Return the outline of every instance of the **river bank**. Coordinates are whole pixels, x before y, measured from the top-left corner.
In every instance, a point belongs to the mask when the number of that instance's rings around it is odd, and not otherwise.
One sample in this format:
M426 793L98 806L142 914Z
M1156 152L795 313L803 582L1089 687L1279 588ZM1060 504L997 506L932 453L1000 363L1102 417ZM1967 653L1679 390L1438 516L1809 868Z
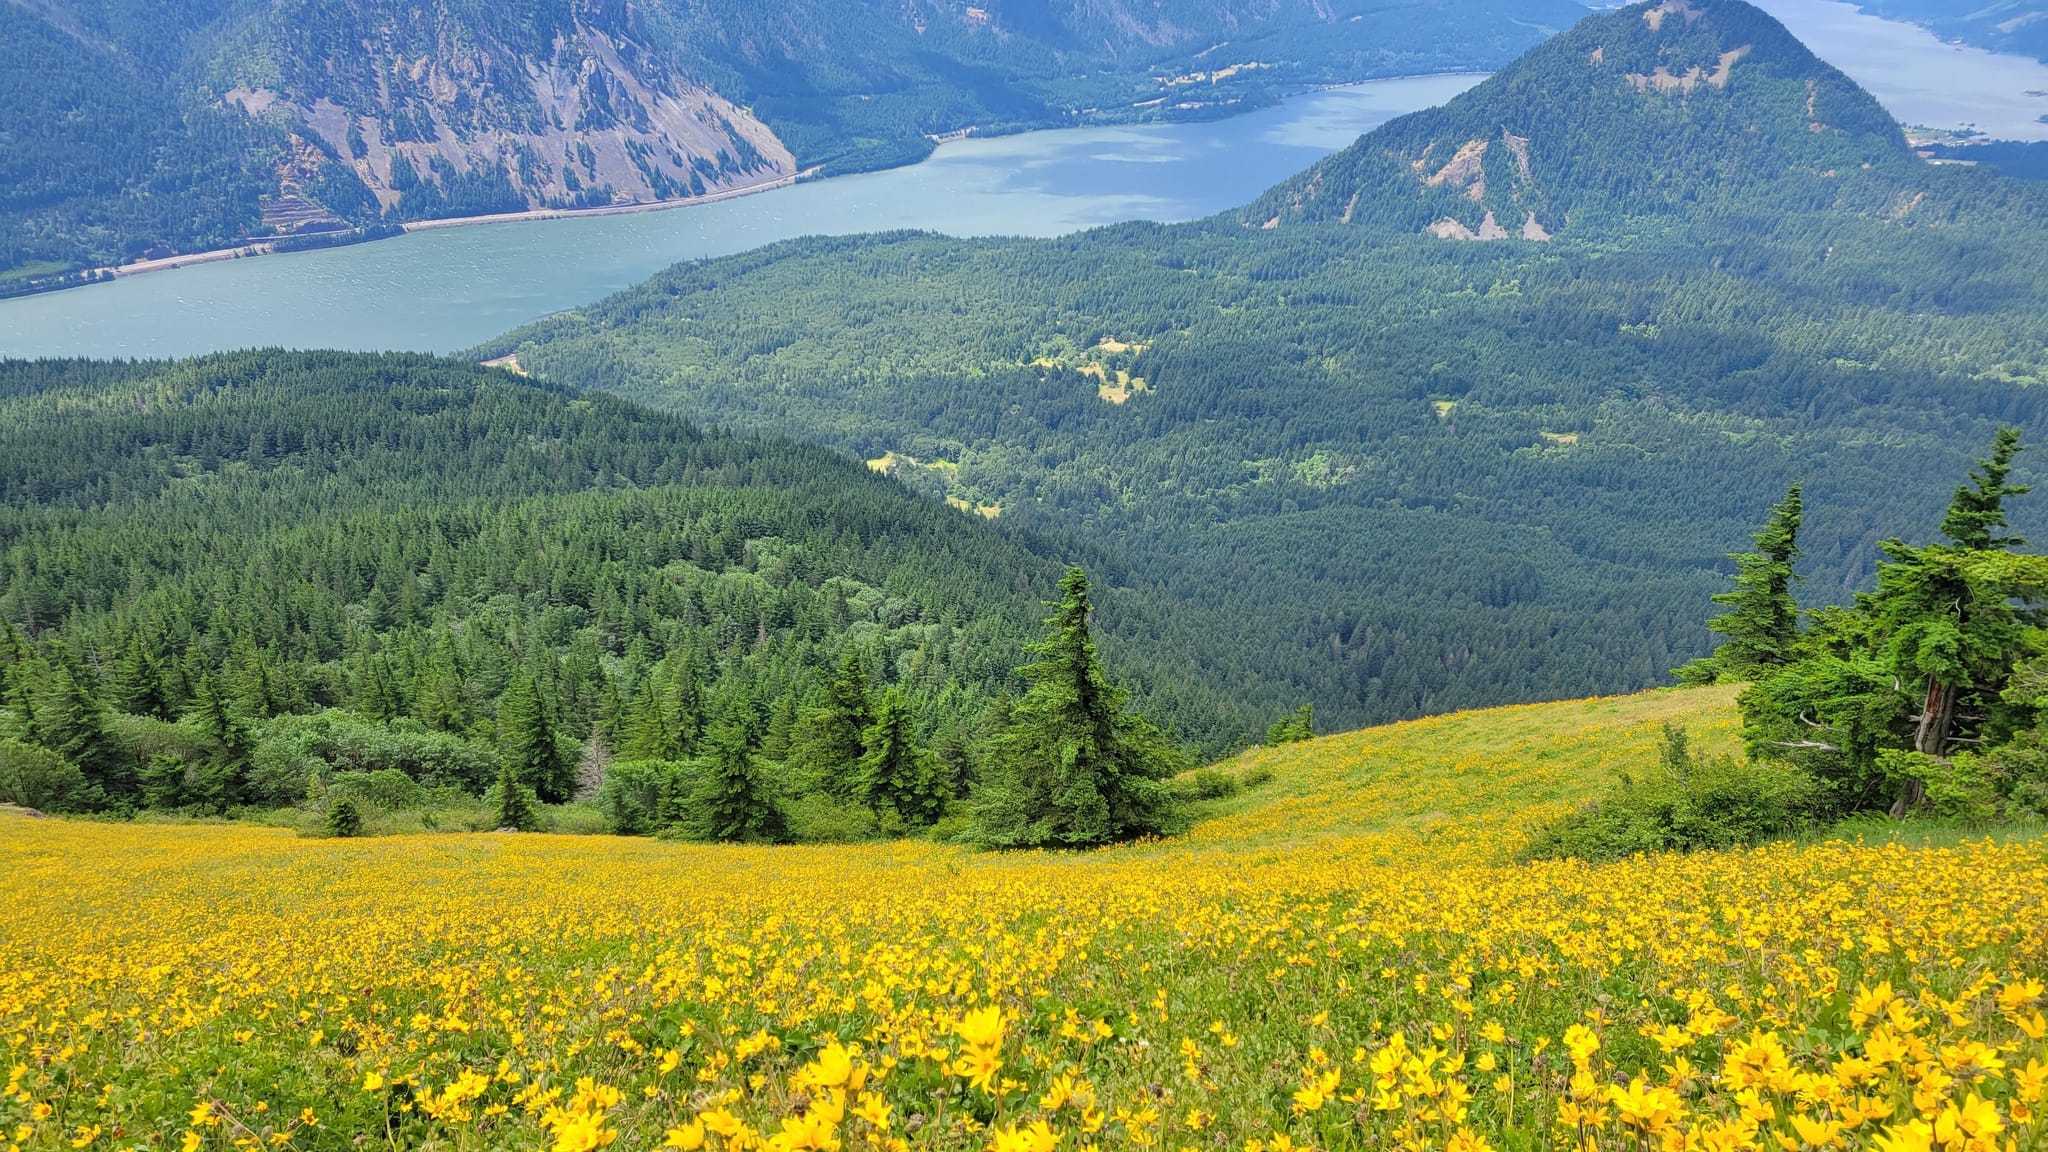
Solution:
M692 197L578 208L543 208L515 212L440 218L408 222L400 226L397 235L457 227L633 214L709 204L788 187L815 172L816 168ZM73 273L78 279L50 286L49 292L96 283L108 277L123 278L154 272L275 254L282 249L290 252L280 241L266 240L230 247L142 260ZM391 238L392 233L369 234L367 229L362 236L327 244L327 248Z

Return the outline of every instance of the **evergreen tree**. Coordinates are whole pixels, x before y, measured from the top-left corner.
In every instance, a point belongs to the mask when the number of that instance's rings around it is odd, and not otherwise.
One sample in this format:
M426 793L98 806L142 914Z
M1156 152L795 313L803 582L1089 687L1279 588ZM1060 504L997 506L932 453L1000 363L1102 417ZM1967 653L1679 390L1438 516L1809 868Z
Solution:
M500 830L535 831L539 829L539 818L534 806L534 795L522 782L510 760L502 764L494 790L498 793L495 827Z
M976 837L993 847L1091 846L1166 830L1175 813L1165 780L1180 768L1179 757L1161 732L1144 719L1125 711L1126 693L1107 682L1089 629L1090 601L1086 575L1074 567L1060 581L1061 598L1047 622L1047 636L1028 650L1039 658L1019 670L1031 685L1012 711L1008 726L991 741L989 773L976 797Z
M667 699L657 676L650 675L642 680L627 713L621 740L621 754L628 761L673 761L684 755L675 709Z
M245 801L247 775L254 755L254 742L247 728L229 711L226 693L215 679L209 678L200 683L194 719L205 735L208 745L207 761L191 783L195 794L192 798L221 812Z
M39 743L78 767L88 782L107 802L118 803L135 795L138 781L130 755L122 749L105 726L104 709L69 668L60 663L52 666L35 706L35 738Z
M361 711L375 719L387 722L408 714L410 708L388 656L379 652L366 660L359 705Z
M861 761L866 752L865 735L874 720L867 676L858 651L847 649L835 674L827 681L816 704L800 717L791 757L804 781L810 786L847 800L853 797Z
M1877 807L1880 789L1890 788L1892 814L1902 816L1922 802L1928 777L1945 772L1956 749L1980 743L1999 710L2015 666L2038 651L2036 605L2048 600L2048 558L2014 553L2018 540L2005 534L2003 499L2024 490L2005 481L2019 442L2015 433L2002 429L1970 483L1958 488L1942 525L1951 542L1914 547L1896 539L1883 541L1875 591L1858 594L1854 610L1823 610L1798 646L1798 658L1744 692L1745 740L1760 754L1791 756L1829 785L1836 811Z
M729 714L721 716L711 727L705 738L705 752L697 786L689 799L687 821L691 832L700 839L718 841L777 842L787 838L783 816L754 767L752 751L742 724Z
M353 798L345 796L334 799L327 813L325 823L330 835L339 838L353 838L361 835L363 820L359 809Z
M522 673L515 678L499 701L499 747L503 762L521 782L527 782L543 803L565 803L573 797L575 786L573 767L558 742L544 701L532 677Z
M122 711L128 714L163 719L171 718L171 709L162 674L141 635L132 635L121 660L116 666L109 685L112 702Z
M1713 595L1713 601L1730 609L1709 621L1709 628L1727 638L1713 654L1678 671L1681 681L1689 683L1746 680L1794 660L1798 641L1798 609L1792 590L1802 513L1801 486L1794 484L1753 539L1755 551L1731 555L1737 566L1734 590Z
M1313 704L1303 704L1292 713L1276 721L1268 730L1264 742L1268 747L1312 739L1314 734Z
M2003 499L2028 490L2005 482L2019 445L2017 429L2003 428L1968 483L1957 488L1941 528L1953 544L1912 547L1893 539L1878 546L1889 559L1879 565L1877 591L1858 597L1884 661L1900 684L1917 685L1919 712L1913 719L1912 752L1942 762L1959 740L1970 739L2025 648L2033 613L2015 609L2016 598L2039 599L2038 557L2020 557L2010 552L2023 541L2001 534L2006 526ZM1914 772L1903 781L1891 812L1898 817L1918 804L1925 791L1924 776Z
M927 751L915 744L910 706L900 687L884 693L877 704L874 721L865 734L865 750L856 775L859 798L878 811L893 811L907 826L927 826L942 816L948 795L939 767Z
M2031 488L2007 483L2013 459L2020 450L2020 429L2008 426L2000 429L1995 435L1989 456L1977 462L1979 470L1971 475L1970 481L1956 488L1940 529L1959 548L1977 551L2014 550L2025 542L2020 538L2000 535L2007 526L2003 505L2005 497L2024 494Z

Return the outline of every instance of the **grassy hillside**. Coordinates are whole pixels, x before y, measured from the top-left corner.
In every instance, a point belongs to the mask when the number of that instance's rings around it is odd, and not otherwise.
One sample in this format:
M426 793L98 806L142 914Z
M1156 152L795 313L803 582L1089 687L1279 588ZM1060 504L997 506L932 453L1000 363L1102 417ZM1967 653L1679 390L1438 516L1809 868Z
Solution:
M1772 1149L1824 1129L1847 1152L1894 1148L1920 1125L1969 1123L2039 1148L2047 949L2030 927L2048 912L2048 858L2039 842L1918 850L1832 844L1587 865L1505 863L1525 822L1635 760L1667 718L1724 741L1727 694L1707 691L1508 709L1363 732L1260 755L1276 778L1186 838L1083 855L980 855L923 844L838 848L681 847L643 840L485 835L310 841L250 827L104 825L0 817L0 1013L16 1067L0 1115L21 1147L227 1147L242 1139L302 1148L350 1147L366 1133L397 1146L1028 1149L1081 1148L1624 1148L1652 1139ZM1934 1051L1980 1061L1970 1076L1947 1075Z

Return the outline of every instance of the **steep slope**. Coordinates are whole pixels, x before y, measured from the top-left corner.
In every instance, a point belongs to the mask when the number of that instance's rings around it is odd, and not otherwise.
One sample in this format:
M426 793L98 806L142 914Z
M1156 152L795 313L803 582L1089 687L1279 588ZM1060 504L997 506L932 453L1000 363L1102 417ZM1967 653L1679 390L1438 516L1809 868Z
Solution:
M1709 2L1650 21L1648 5L1592 16L1467 102L1369 134L1346 159L1383 186L1330 167L1290 183L1255 211L1184 226L1125 226L1053 241L958 241L915 235L804 241L672 269L639 288L508 335L487 347L556 382L603 389L748 430L798 430L1020 524L1108 543L1176 606L1200 607L1250 666L1285 677L1333 724L1351 725L1489 703L1618 691L1654 684L1686 653L1702 651L1729 553L1791 481L1807 483L1806 596L1837 601L1867 578L1878 540L1909 525L1933 533L1951 482L2000 421L2048 434L2039 388L2048 376L2048 199L2036 185L1922 163L1898 146L1896 129L1858 118L1872 106L1752 8ZM1426 231L1446 214L1477 235L1488 209L1461 189L1430 188L1412 163L1477 140L1495 142L1475 165L1505 232L1524 222L1510 208L1557 210L1551 242L1458 243ZM1680 78L1747 44L1724 86L1657 92L1657 68ZM1615 161L1676 149L1698 158L1648 172ZM1503 131L1529 143L1532 178L1523 187Z
M1918 170L1896 122L1868 93L1816 57L1769 15L1740 0L1657 0L1583 23L1529 53L1446 105L1398 118L1261 198L1242 213L1246 222L1272 228L1300 220L1351 223L1465 239L1547 239L1571 227L1596 228L1616 220L1760 197L1806 211L1870 195L1873 176L1888 186Z
M0 175L0 292L67 282L82 267L258 239L290 244L325 243L422 217L664 201L759 186L807 172L843 172L914 161L929 152L937 135L1073 123L1225 114L1318 83L1496 65L1575 17L1570 0L1460 0L1441 12L1383 0L1194 0L968 4L960 0L795 0L771 5L727 0L522 0L509 4L440 0L423 7L389 0L221 0L153 6L126 0L16 0L0 7Z

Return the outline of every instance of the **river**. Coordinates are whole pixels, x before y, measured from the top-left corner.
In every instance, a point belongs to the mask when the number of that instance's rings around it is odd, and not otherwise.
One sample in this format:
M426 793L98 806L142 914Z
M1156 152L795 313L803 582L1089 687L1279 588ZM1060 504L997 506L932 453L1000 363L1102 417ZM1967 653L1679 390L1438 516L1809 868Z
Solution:
M1240 204L1395 115L1448 100L1481 77L1463 75L1392 79L1310 94L1240 117L1199 123L1052 130L949 143L915 166L812 182L721 202L636 214L501 223L425 231L367 244L198 265L0 303L0 354L163 357L250 346L449 351L468 347L517 325L619 291L680 260L732 253L800 235L920 228L960 235L1056 235L1123 220L1193 220Z
M1311 94L1237 118L1202 123L1055 130L945 144L915 167L807 183L728 201L656 212L448 228L338 249L222 262L141 275L57 293L0 302L0 356L162 357L250 346L446 351L469 347L519 324L608 295L679 260L732 253L798 235L921 228L959 235L1056 235L1121 220L1188 220L1236 206L1394 115L1447 100L1480 78L1466 75L1385 80ZM2048 65L1951 45L1916 27L1869 16L1838 0L1759 0L1820 55L1865 85L1904 123L1950 128L1968 125L2007 139L2048 139L2048 97Z

